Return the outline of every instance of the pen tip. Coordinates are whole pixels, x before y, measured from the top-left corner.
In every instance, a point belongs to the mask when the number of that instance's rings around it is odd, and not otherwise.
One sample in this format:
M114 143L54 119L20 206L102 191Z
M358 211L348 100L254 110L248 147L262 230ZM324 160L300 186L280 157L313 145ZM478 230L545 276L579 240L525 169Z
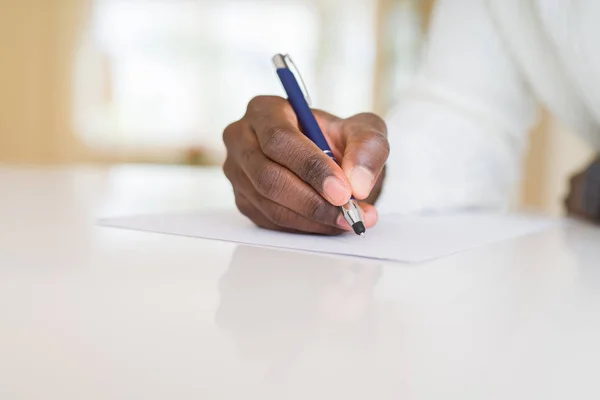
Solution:
M355 222L352 226L352 228L355 234L363 236L366 231L364 224L362 221L357 221L359 222Z
M365 233L363 232L359 234L361 235L360 236L363 238L365 237Z

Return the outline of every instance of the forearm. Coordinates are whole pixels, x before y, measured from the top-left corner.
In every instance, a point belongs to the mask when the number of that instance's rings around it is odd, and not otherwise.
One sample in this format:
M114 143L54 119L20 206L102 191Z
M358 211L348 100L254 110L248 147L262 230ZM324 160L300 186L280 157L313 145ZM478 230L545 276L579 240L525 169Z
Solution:
M477 0L438 0L424 61L415 81L387 120L391 152L380 207L389 206L395 211L405 212L442 211L466 208L505 208L514 200L521 173L522 157L529 129L535 121L537 106L517 67L512 60L484 2Z
M582 218L596 223L600 223L600 153L583 171L577 174L570 179L570 189L565 201L565 206L568 214L574 216Z

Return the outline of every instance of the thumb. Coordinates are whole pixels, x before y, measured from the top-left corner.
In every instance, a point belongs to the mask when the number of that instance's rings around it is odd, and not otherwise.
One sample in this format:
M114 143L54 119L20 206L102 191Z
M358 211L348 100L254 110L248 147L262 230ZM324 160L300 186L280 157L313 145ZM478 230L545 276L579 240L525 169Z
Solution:
M351 183L354 195L357 199L364 199L368 197L379 177L389 156L390 149L387 137L387 128L385 123L380 117L370 113L364 113L356 115L341 122L341 139L343 151L341 162L341 167Z

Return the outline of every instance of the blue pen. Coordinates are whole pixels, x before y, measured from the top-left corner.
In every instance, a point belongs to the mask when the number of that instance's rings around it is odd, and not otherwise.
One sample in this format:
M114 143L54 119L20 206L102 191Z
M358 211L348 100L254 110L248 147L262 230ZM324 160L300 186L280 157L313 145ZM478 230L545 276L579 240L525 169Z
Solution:
M303 81L295 65L289 55L276 54L273 58L277 73L288 97L288 100L297 116L300 125L304 134L314 143L327 155L339 164L335 158L328 143L317 122L315 117L310 108L310 98ZM353 196L350 201L345 205L339 207L345 219L357 235L364 237L366 231L362 217L362 212ZM300 86L299 80L305 88L304 92ZM292 68L294 70L298 78L297 80Z

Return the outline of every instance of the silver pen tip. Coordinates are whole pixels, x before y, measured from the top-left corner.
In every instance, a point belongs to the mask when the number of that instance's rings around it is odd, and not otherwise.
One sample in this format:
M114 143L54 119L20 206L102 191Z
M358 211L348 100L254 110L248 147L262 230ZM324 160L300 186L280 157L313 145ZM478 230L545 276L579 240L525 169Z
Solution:
M360 235L363 239L365 237L365 233L363 232L364 233L360 233Z

